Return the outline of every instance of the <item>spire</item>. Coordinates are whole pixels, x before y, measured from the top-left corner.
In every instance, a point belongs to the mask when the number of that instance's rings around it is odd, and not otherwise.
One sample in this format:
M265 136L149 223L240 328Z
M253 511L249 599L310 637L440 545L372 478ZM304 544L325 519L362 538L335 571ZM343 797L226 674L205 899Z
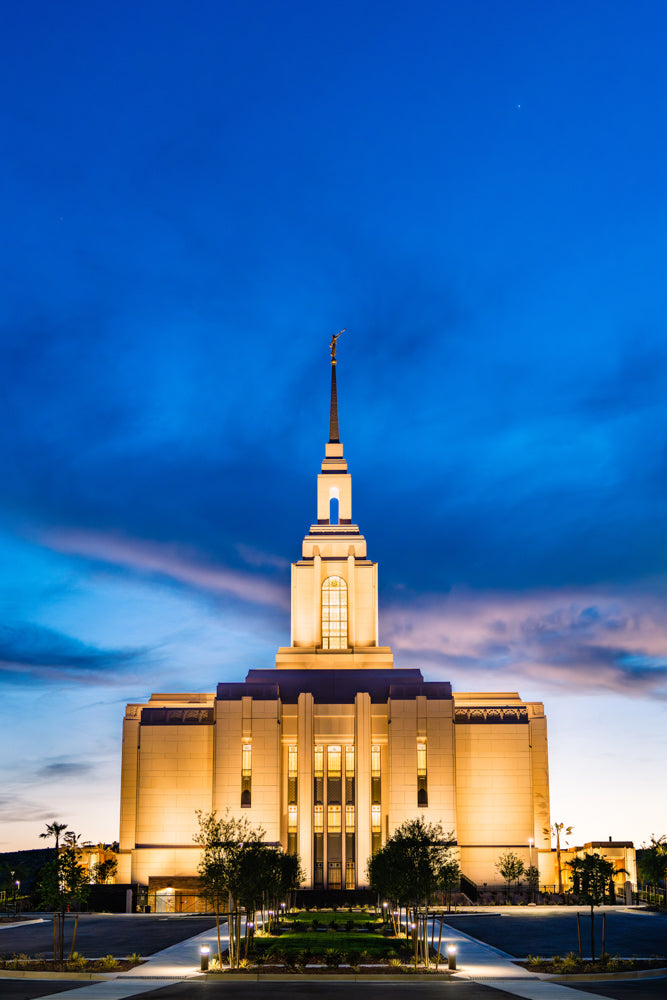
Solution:
M332 358L331 367L331 389L330 414L329 443L339 443L339 433L337 399L336 364L336 360Z
M342 333L346 332L344 328L337 334L333 335L330 346L331 358L331 384L330 417L329 444L339 443L338 408L337 404L336 357L337 340Z

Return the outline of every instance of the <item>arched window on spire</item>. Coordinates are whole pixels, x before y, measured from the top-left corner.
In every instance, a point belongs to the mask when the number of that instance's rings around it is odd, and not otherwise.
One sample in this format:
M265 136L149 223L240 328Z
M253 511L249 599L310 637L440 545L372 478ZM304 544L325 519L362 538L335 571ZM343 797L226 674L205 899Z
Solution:
M322 587L322 649L346 649L348 644L348 612L347 585L344 579L338 576L331 576L324 580Z

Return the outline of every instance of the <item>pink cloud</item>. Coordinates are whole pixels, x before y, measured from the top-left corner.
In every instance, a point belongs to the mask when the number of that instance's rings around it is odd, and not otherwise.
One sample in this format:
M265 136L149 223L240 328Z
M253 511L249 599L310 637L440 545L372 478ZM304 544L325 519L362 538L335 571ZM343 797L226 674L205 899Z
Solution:
M458 688L466 688L465 676L487 676L496 688L530 680L553 688L584 693L607 691L633 696L667 697L667 600L657 593L632 589L613 591L601 588L533 592L529 594L455 591L448 595L428 595L409 604L393 604L386 608L382 617L384 640L390 642L399 660L417 663L423 658L455 677Z
M65 554L103 562L143 574L160 575L208 594L226 594L246 602L274 607L284 610L289 608L289 589L259 575L204 564L191 553L177 546L121 537L116 535L78 530L62 530L49 533L41 542L49 548Z

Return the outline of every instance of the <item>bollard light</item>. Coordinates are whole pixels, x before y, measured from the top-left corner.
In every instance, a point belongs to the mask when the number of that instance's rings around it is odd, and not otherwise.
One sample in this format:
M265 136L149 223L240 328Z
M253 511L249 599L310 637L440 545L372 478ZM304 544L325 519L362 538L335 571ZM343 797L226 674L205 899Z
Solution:
M210 949L209 945L202 945L200 948L200 970L204 972L208 971L209 963L209 959Z
M457 949L456 945L448 945L447 947L448 967L449 971L456 971L457 967Z

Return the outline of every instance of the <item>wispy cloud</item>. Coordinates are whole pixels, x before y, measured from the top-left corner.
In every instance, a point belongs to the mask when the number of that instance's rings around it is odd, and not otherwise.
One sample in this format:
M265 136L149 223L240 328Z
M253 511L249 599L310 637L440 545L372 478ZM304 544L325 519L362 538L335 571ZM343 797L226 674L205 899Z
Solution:
M191 553L180 547L96 532L76 530L53 531L40 540L45 546L61 553L120 567L139 574L159 576L207 594L224 594L249 603L284 609L289 608L289 592L287 586L281 586L259 575L204 564ZM262 555L257 552L256 561ZM265 565L268 557L264 557Z
M415 662L426 659L432 665L440 664L452 675L458 688L466 688L466 675L483 676L496 688L524 679L575 694L615 693L633 697L667 698L667 600L634 591L611 594L603 590L548 591L526 595L461 592L422 598L410 605L390 606L385 615L386 637L398 655Z
M100 682L109 683L112 677L145 656L146 650L108 650L88 645L70 636L53 629L31 623L22 623L17 625L0 627L0 678L6 681L70 681L87 684Z

